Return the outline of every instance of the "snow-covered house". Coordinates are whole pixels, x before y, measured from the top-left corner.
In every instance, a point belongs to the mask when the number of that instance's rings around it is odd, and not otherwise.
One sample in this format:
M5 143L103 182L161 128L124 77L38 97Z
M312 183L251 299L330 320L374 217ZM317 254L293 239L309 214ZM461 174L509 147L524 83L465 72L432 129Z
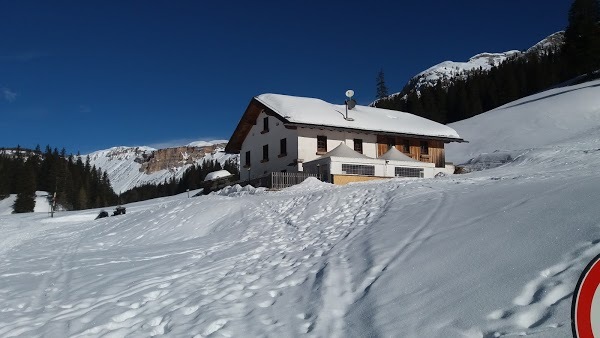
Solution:
M417 177L432 177L440 172L452 173L455 167L445 162L444 144L451 142L465 142L454 130L448 126L408 113L358 105L347 111L345 105L335 105L319 99L273 94L261 94L251 100L226 147L226 152L240 154L241 180L254 179L272 172L303 172L318 173L327 181L338 183L376 178L400 176Z

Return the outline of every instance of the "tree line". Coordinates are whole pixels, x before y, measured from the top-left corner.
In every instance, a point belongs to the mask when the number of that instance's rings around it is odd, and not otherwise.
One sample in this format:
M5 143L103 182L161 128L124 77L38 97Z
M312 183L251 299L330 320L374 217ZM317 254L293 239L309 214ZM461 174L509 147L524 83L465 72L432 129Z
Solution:
M113 191L107 173L92 165L91 166L89 156L83 161L80 155L67 155L64 148L59 152L57 148L52 149L48 144L43 153L38 145L35 150L23 149L19 146L11 149L0 149L0 199L5 198L10 194L17 194L13 207L14 213L33 212L35 205L35 191L47 191L51 197L56 195L56 204L66 210L77 210L102 207L116 204L118 197Z
M410 82L399 95L385 98L382 94L387 92L381 70L376 77L377 98L376 107L409 112L442 123L449 123L465 119L495 108L507 103L549 88L582 75L588 75L583 81L599 77L597 72L600 68L600 6L598 0L574 0L569 13L569 22L564 35L564 44L559 48L512 57L489 70L477 69L463 73L450 81L439 80L434 86L423 86L417 91Z

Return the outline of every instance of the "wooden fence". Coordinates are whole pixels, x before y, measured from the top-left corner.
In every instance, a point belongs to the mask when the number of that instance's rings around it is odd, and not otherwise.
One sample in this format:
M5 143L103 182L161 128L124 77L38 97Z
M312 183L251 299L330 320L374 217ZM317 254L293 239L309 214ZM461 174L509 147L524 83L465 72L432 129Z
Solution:
M226 177L203 183L200 187L204 188L203 194L207 194L213 191L216 191L230 185L240 184L242 186L250 185L254 187L265 187L271 189L282 189L301 183L309 177L315 177L320 179L319 175L315 174L303 173L272 172L271 173L249 180L244 181L232 179L233 176Z

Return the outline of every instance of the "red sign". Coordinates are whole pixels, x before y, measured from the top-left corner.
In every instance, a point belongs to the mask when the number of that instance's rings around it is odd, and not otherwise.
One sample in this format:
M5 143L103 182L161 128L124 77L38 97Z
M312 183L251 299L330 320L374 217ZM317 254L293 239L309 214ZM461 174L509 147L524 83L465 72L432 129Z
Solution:
M584 270L577 284L573 298L572 307L572 324L573 336L579 338L600 338L600 292L599 288L600 282L600 254L592 260Z

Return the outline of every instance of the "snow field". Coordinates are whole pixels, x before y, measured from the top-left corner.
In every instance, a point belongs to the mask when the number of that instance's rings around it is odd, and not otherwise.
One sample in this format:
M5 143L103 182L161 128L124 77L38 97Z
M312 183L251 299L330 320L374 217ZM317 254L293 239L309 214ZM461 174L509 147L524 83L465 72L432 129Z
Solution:
M586 113L595 104L596 96L586 94L586 104L563 90L564 95L541 95L539 102L561 97L572 101L571 124L580 128L552 129L553 139L544 139L542 143L498 148L493 138L487 144L466 144L459 157L478 147L485 153L469 164L473 168L492 168L475 172L434 179L395 179L338 186L308 180L303 184L277 192L232 187L217 194L188 199L185 194L127 205L127 214L94 220L99 210L58 213L52 220L44 214L0 215L0 336L147 337L166 336L239 337L570 337L570 303L577 279L586 263L600 252L600 210L598 210L600 133L595 115ZM514 133L515 140L524 129L496 120L497 133ZM532 118L522 124L541 122L531 105ZM570 93L600 87L572 86ZM542 142L536 134L522 140ZM471 126L485 133L488 124ZM523 109L537 100L510 109ZM512 116L511 110L499 114ZM576 116L586 121L577 124Z
M0 336L154 336L158 335L223 336L376 336L487 337L538 333L544 336L563 336L569 333L570 296L579 273L590 257L600 252L600 237L596 197L600 184L593 167L600 162L595 154L569 151L562 165L540 172L558 150L542 150L529 161L516 161L495 169L466 175L424 180L410 179L355 184L339 187L310 181L287 191L230 197L215 195L189 199L182 195L128 205L128 214L93 221L97 211L65 212L52 219L39 214L1 216L0 226L7 235L0 263ZM581 144L600 146L598 139L589 138ZM595 161L583 162L582 156L595 156Z

